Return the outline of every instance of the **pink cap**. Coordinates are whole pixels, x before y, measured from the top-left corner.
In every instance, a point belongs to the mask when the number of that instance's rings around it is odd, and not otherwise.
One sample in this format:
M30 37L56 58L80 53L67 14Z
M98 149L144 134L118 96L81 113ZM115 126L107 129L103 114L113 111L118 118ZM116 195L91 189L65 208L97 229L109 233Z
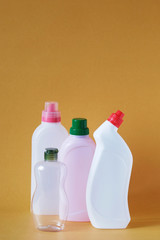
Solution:
M123 121L123 119L124 113L119 110L115 113L112 113L108 119L106 119L112 123L112 124L118 128L119 128Z
M56 102L45 102L45 110L42 111L42 121L45 122L60 122L61 120L61 114L58 110L58 103Z

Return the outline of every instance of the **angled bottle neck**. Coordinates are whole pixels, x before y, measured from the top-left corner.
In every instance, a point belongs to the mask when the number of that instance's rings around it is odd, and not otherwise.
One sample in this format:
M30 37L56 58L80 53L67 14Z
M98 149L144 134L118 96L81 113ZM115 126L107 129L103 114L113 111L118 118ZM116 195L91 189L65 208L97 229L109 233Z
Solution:
M109 121L107 120L94 132L93 136L94 135L95 140L101 136L102 136L106 137L108 134L109 133L117 133L118 128Z
M112 130L116 132L118 131L118 127L117 127L110 122L111 121L106 120L104 123Z

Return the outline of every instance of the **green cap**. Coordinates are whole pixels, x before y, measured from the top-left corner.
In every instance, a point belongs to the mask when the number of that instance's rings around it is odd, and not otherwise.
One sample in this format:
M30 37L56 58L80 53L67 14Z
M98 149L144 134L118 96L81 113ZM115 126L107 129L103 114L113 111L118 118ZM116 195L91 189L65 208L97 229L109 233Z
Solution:
M89 128L87 126L87 119L83 118L76 118L72 119L72 127L70 129L70 134L73 135L88 135L89 133Z
M57 160L58 154L58 149L56 148L48 148L44 149L46 150L44 153L44 160L47 161L53 161Z

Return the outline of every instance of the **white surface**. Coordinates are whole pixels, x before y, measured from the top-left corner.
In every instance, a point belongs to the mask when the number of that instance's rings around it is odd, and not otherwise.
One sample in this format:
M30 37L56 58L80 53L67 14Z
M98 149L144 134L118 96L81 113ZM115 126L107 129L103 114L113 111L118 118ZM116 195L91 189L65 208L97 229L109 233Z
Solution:
M89 175L87 186L87 195L86 197L88 214L91 222L94 227L104 229L125 228L130 221L130 216L128 206L128 190L132 166L132 155L127 145L121 137L117 132L117 128L107 120L94 132L94 137L96 141L96 148L94 156Z

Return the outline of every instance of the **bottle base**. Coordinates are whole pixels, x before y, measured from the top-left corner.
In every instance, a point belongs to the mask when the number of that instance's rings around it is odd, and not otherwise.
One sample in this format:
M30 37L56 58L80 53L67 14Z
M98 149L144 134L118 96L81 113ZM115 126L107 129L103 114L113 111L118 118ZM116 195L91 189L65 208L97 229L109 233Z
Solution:
M52 232L58 232L63 230L64 229L64 225L59 225L61 226L57 225L58 226L54 225L46 225L42 226L38 226L37 229L41 231Z
M100 224L99 222L98 224L96 223L91 221L91 222L93 226L94 227L98 229L123 229L127 228L128 224L129 224L130 220L128 221L119 221L107 222L109 223L105 222Z
M68 222L90 222L90 220L86 219L88 220L84 219L80 219L82 220L76 219L71 219L73 218L65 220Z
M89 218L86 212L87 211L82 211L80 212L70 213L67 218L67 221L74 222L90 222Z
M61 231L63 230L65 225L65 221L60 219L58 215L37 215L33 214L34 220L35 225L37 229L41 231L52 232L56 232Z

